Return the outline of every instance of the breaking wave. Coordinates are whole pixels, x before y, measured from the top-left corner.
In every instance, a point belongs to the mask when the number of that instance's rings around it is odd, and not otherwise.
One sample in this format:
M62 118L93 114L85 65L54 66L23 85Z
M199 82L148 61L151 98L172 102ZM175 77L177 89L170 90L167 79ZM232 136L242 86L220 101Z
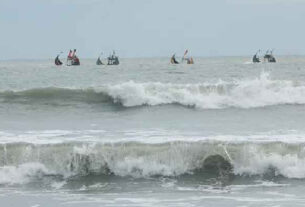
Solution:
M21 91L4 91L0 92L0 101L5 102L24 103L28 101L39 101L47 100L48 104L53 101L72 102L101 103L120 104L126 107L142 106L145 105L151 106L167 104L178 104L205 109L213 109L233 107L242 108L251 108L285 104L305 104L305 85L293 81L275 80L270 79L268 73L262 73L259 78L248 80L242 80L231 82L226 82L220 81L215 84L201 83L203 84L178 84L153 82L149 83L138 83L131 81L119 84L109 85L105 85L98 88L77 89L65 88L40 88Z
M134 142L114 143L69 143L36 145L27 143L22 143L0 144L0 184L12 184L25 183L30 181L32 177L41 177L49 175L56 175L61 176L65 179L73 176L102 175L129 176L137 178L156 176L172 176L191 175L194 173L200 173L205 161L210 157L217 155L221 156L231 164L235 175L255 176L269 173L272 168L272 176L283 176L289 178L296 178L301 179L305 178L305 144L295 144L278 142L266 143L236 143L214 142L191 142L178 141L159 144L150 144Z

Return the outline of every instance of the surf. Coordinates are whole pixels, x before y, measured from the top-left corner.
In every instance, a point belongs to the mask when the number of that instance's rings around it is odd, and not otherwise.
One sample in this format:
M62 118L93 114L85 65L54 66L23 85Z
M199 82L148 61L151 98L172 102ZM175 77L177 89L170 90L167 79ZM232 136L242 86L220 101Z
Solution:
M270 78L270 74L263 72L260 76L254 79L244 80L224 81L220 80L216 83L179 84L155 82L138 82L130 81L118 84L107 84L92 88L59 88L53 87L28 89L24 90L12 90L0 91L0 101L6 103L36 103L69 102L93 104L110 104L120 105L126 108L142 106L174 105L176 104L188 107L193 107L199 109L211 109L240 108L245 109L279 105L296 104L305 105L305 83L288 80L274 80Z
M211 141L200 141L196 142L178 141L164 143L154 144L135 142L101 143L79 142L69 142L57 144L41 144L19 143L0 144L0 176L1 174L0 184L5 184L26 183L32 178L48 176L60 176L65 179L73 177L95 175L141 178L160 177L200 176L209 171L217 169L217 166L224 166L224 169L232 169L233 176L266 176L275 177L280 176L292 179L305 179L305 162L304 143L301 144L276 142L262 143L254 143L248 142L234 143ZM219 162L223 164L218 165Z

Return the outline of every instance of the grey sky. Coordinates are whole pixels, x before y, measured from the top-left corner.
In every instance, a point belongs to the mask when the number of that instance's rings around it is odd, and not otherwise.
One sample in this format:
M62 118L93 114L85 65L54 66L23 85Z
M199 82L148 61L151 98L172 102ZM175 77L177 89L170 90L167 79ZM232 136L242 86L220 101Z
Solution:
M0 0L0 22L1 28L0 51L0 59L37 58L52 58L60 51L66 52L70 48L77 48L80 57L97 57L101 50L108 54L112 49L116 50L121 57L144 57L169 56L174 52L183 54L184 49L188 48L193 56L238 55L250 55L258 49L276 48L276 54L295 54L300 55L305 54L305 0L170 0Z

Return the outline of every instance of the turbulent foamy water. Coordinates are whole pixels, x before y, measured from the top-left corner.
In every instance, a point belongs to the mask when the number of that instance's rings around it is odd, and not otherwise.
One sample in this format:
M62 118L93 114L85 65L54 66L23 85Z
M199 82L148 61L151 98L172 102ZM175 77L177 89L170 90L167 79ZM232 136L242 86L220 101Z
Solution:
M170 65L167 59L123 59L120 66L96 66L94 60L83 60L80 67L54 66L52 61L0 61L0 206L267 206L304 206L305 154L305 59L301 57L281 57L276 64L249 64L245 58L208 58L196 59L195 65Z

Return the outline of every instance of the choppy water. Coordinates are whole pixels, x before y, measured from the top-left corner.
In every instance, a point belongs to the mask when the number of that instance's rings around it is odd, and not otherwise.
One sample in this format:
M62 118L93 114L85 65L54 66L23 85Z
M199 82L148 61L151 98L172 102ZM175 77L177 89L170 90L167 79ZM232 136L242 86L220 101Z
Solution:
M122 59L120 66L95 66L95 60L83 60L80 67L53 66L53 61L0 61L0 206L169 206L305 206L305 200L305 111L305 57L279 57L279 62L275 64L251 64L247 58L235 58L206 58L196 59L195 65L170 65L167 59ZM219 171L221 163L212 159L212 165L206 164L208 159L216 155L220 156L232 166L229 171Z

